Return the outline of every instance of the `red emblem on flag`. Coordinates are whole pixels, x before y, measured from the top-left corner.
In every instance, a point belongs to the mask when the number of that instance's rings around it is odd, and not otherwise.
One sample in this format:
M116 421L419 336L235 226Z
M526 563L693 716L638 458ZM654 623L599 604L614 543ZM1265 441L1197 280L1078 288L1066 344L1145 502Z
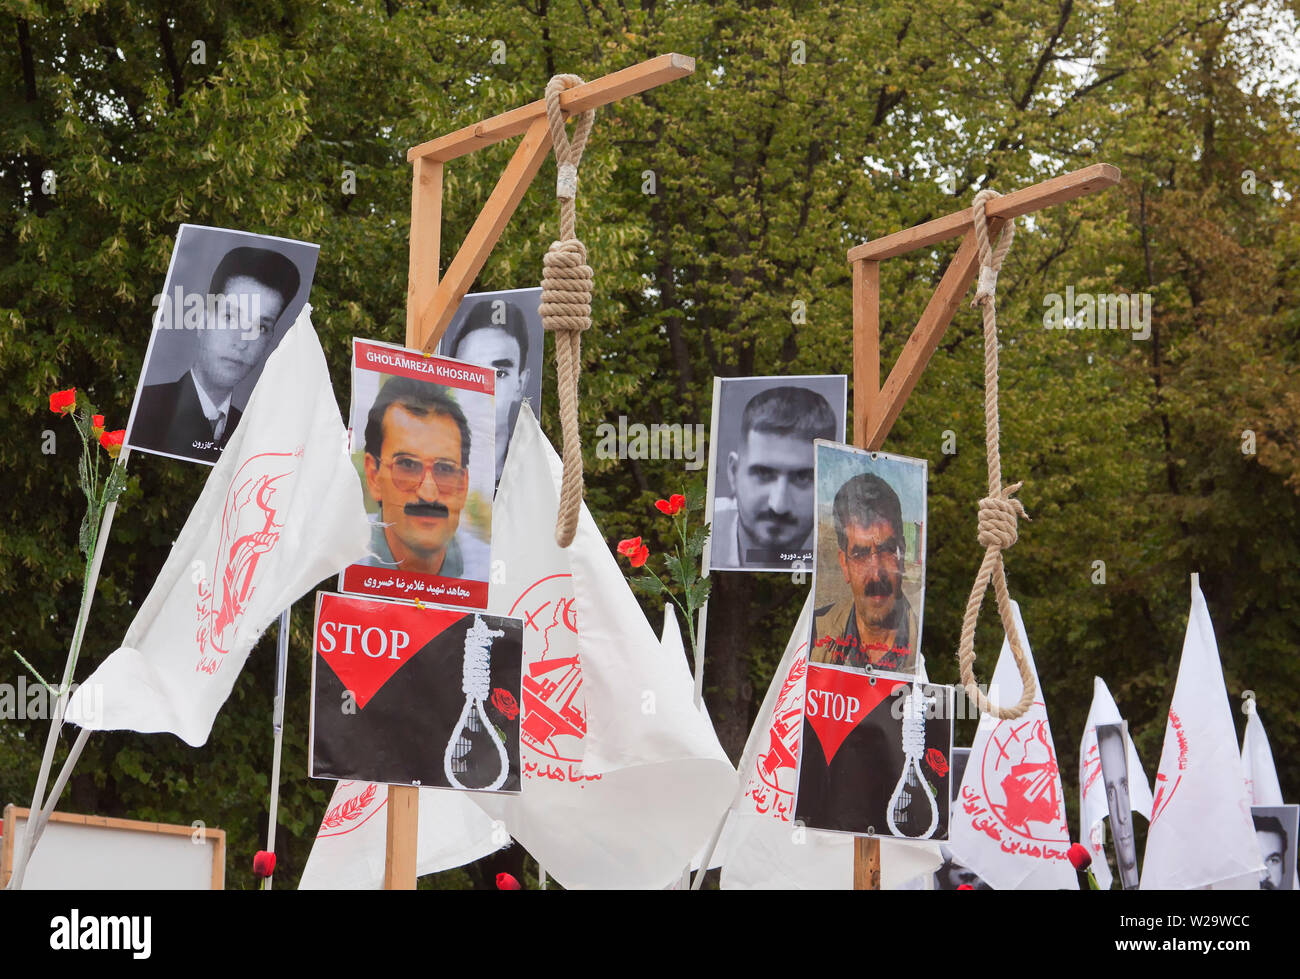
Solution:
M251 457L243 463L232 480L222 510L220 532L211 582L204 576L198 582L198 595L196 640L199 650L198 671L213 675L220 666L233 641L243 615L255 592L257 567L262 557L278 544L283 522L277 519L283 504L276 501L277 495L283 499L297 474L297 462L303 453L300 447L293 453L262 453Z
M794 798L803 714L804 684L807 671L807 643L798 650L773 706L772 722L768 732L768 745L757 758L746 788L746 797L752 801L755 811L760 814L768 813L788 823L793 817Z
M1043 842L1069 842L1060 790L1059 770L1045 720L1002 720L990 736L982 762L982 784L989 809L1005 828L1022 837Z
M524 716L520 723L520 737L525 748L550 758L576 766L582 762L582 740L586 735L586 699L582 694L582 667L577 658L577 611L567 590L571 575L550 575L528 586L507 613L524 620ZM525 762L524 775L531 775Z

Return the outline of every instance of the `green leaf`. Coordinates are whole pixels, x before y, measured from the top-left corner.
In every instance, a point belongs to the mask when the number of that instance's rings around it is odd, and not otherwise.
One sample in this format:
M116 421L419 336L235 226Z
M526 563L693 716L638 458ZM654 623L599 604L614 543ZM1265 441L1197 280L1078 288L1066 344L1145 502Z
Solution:
M641 590L650 595L657 595L661 593L665 590L661 581L652 575L647 574L640 577L629 579L631 585Z
M693 562L701 557L704 544L710 536L711 530L710 525L704 524L693 529L687 534L686 551L686 559Z
M711 590L712 579L708 577L704 577L695 582L688 591L689 601L688 603L692 609L698 609L707 599Z
M95 529L92 519L92 510L88 508L83 517L79 533L79 548L88 560L93 549Z
M690 583L688 577L690 574L689 565L684 569L681 559L675 554L665 554L665 561L669 571L669 576L672 581L680 585L684 588L689 587Z
M109 473L104 493L103 501L106 506L118 499L127 486L127 480L125 468L119 461L115 461Z

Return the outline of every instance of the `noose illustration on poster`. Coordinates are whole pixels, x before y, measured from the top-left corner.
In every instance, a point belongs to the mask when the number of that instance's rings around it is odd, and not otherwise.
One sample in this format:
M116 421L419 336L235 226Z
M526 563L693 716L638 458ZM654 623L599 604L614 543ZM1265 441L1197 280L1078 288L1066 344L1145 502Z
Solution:
M492 639L505 636L504 630L491 630L477 613L465 636L462 688L466 698L452 735L446 746L444 754L444 771L451 786L458 788L497 790L504 784L509 772L509 761L504 744L485 712L485 702L490 692L490 650ZM465 785L458 776L467 775L473 768L481 768L487 749L481 746L484 731L496 748L499 760L499 772L489 785Z
M921 839L929 838L936 830L939 819L939 811L936 797L920 767L925 748L925 713L935 702L934 698L926 698L919 685L914 684L905 702L901 731L904 765L889 802L887 825L893 835ZM928 810L929 824L924 831L916 832L916 826L924 821Z

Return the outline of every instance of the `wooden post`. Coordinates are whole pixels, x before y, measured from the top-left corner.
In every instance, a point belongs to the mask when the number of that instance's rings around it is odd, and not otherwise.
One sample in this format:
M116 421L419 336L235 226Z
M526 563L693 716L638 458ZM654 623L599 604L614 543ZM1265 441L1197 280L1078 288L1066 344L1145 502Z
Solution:
M968 208L851 248L847 255L852 270L854 345L854 446L875 451L880 449L978 272L978 255L973 229L973 210ZM964 238L882 387L880 380L880 343L879 328L880 262L960 236ZM995 239L1006 220L1106 189L1120 181L1120 171L1112 165L1102 163L1017 190L992 200L986 206L990 237ZM878 890L880 885L879 839L858 837L854 847L854 889Z
M413 164L405 346L432 352L552 148L544 98L413 147L406 157ZM444 165L454 159L520 134L523 138L444 275L440 276L441 219ZM650 89L694 72L695 59L679 54L667 54L569 89L559 97L565 118ZM416 885L419 788L390 784L388 795L385 889L414 889Z

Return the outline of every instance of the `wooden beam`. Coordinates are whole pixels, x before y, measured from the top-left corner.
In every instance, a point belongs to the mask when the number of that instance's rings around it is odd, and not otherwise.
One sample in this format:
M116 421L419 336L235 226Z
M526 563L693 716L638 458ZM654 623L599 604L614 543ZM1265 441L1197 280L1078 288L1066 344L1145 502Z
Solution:
M406 347L419 347L418 313L431 302L439 280L440 258L441 207L443 184L443 164L427 158L415 160L413 171L408 281L406 334Z
M551 137L546 119L544 115L532 123L442 279L418 316L416 336L408 339L408 347L431 351L441 337L460 303L473 283L508 222L551 149Z
M854 384L853 429L854 444L864 448L880 389L879 324L879 292L880 270L878 262L859 261L852 264L854 347Z
M1121 172L1113 165L1101 163L1014 191L988 203L985 214L990 218L1012 218L1096 192L1119 183ZM973 227L972 208L963 210L854 247L847 252L849 261L873 260L877 261L911 252L964 234Z
M386 890L414 890L416 886L416 872L418 837L419 788L414 786L390 785L388 789L387 814L387 843L384 886Z
M978 272L978 252L973 230L963 240L888 376L875 403L870 431L865 434L865 447L875 451L881 447ZM990 235L995 238L1004 222L992 220L989 224Z
M870 837L854 837L854 890L880 890L880 842L878 838Z
M627 96L643 92L692 73L695 67L695 58L673 53L660 56L573 88L561 94L560 105L567 116L609 104ZM420 144L408 150L408 162L423 157L445 162L526 132L537 119L546 119L544 98L457 131Z

